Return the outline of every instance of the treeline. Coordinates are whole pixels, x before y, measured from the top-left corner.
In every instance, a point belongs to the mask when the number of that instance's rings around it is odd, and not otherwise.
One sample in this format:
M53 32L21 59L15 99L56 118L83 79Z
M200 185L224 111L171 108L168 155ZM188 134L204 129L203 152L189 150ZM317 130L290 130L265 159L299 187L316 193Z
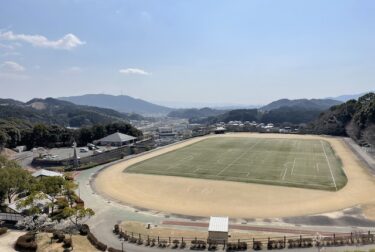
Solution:
M306 127L306 133L312 133L334 135L343 136L347 135L361 144L370 144L375 145L375 93L369 93L356 100L351 100L343 104L332 107L327 111L321 114L318 119L313 122Z
M205 118L213 116L217 116L222 114L226 112L227 111L223 110L214 109L206 107L207 108L195 109L197 108L185 109L179 109L171 111L168 115L168 117L187 119L198 118Z
M227 123L230 121L243 121L241 122L250 121L255 121L259 123L263 123L286 124L286 123L293 124L302 124L310 122L318 118L322 111L318 109L311 109L296 107L281 107L268 111L264 111L256 109L240 109L229 111L221 115L204 118L194 118L190 119L190 123L215 124L213 123L223 122Z
M72 129L56 125L49 125L40 123L33 125L23 121L17 120L13 121L9 120L0 120L0 148L6 147L11 148L21 145L25 145L29 149L36 147L46 147L50 148L57 147L65 147L73 145L72 144L75 140L80 147L112 133L119 132L133 136L138 138L142 136L142 132L125 122L118 122L106 124L100 124L87 127L83 127L79 129Z

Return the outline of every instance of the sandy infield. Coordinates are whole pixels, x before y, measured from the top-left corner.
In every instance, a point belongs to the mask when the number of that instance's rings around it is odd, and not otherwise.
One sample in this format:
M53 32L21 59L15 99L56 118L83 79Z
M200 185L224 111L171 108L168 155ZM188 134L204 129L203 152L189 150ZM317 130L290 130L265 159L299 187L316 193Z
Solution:
M375 179L340 138L323 137L319 136L246 133L237 133L218 136L208 136L194 139L145 154L116 164L100 172L94 182L95 189L104 196L128 205L171 213L195 216L210 216L214 215L244 218L263 218L297 216L330 212L358 205L375 204L375 198L372 194L375 190ZM246 183L209 180L178 177L134 174L123 173L124 169L131 165L141 161L188 145L209 137L241 137L276 138L324 139L331 144L337 155L341 158L348 181L347 186L336 192Z

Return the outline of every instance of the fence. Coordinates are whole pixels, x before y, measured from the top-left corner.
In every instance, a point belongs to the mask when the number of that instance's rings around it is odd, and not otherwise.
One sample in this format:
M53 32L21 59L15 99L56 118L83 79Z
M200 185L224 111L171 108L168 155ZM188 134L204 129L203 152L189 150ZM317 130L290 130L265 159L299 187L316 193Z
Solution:
M18 214L10 213L0 212L0 221L9 221L16 222L24 218L25 217L20 214Z
M315 247L319 248L324 247L355 246L375 244L375 237L370 231L366 232L338 233L327 233L323 235L301 235L274 237L255 237L248 239L230 239L221 241L200 237L170 237L152 236L124 230L120 229L118 225L115 225L113 232L123 241L127 241L131 243L153 247L154 246L162 248L168 247L177 248L187 248L199 250L214 250L219 248L219 246L224 250L236 251L237 250L246 250L249 248L256 250L269 249L267 250L290 248L306 248Z

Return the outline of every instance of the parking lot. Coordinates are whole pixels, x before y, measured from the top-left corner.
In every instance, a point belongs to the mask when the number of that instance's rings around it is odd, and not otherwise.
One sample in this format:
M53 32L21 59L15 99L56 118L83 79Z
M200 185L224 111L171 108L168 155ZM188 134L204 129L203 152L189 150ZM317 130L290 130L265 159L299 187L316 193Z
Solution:
M47 150L41 154L47 154L46 159L53 160L62 160L66 159L71 158L74 156L74 149L71 147L68 147L64 148L59 148L45 149ZM77 153L78 157L85 157L90 156L94 154L94 150L89 150L88 147L77 147ZM109 150L116 149L116 147L111 147L107 146L103 147L102 146L98 146L97 152L104 152ZM80 150L82 149L86 150L84 151Z

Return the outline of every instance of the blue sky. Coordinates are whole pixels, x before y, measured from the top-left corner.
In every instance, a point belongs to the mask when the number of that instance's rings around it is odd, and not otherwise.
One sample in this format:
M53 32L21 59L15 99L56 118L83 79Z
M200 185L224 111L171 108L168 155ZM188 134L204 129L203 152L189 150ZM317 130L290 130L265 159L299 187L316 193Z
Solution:
M124 94L166 104L171 101L216 104L263 104L279 98L301 98L324 97L363 92L375 89L375 1L333 1L269 1L265 0L251 1L188 0L184 1L168 0L131 1L123 0L86 0L64 1L1 0L0 5L0 78L1 96L25 100L35 97L53 97L93 93Z

